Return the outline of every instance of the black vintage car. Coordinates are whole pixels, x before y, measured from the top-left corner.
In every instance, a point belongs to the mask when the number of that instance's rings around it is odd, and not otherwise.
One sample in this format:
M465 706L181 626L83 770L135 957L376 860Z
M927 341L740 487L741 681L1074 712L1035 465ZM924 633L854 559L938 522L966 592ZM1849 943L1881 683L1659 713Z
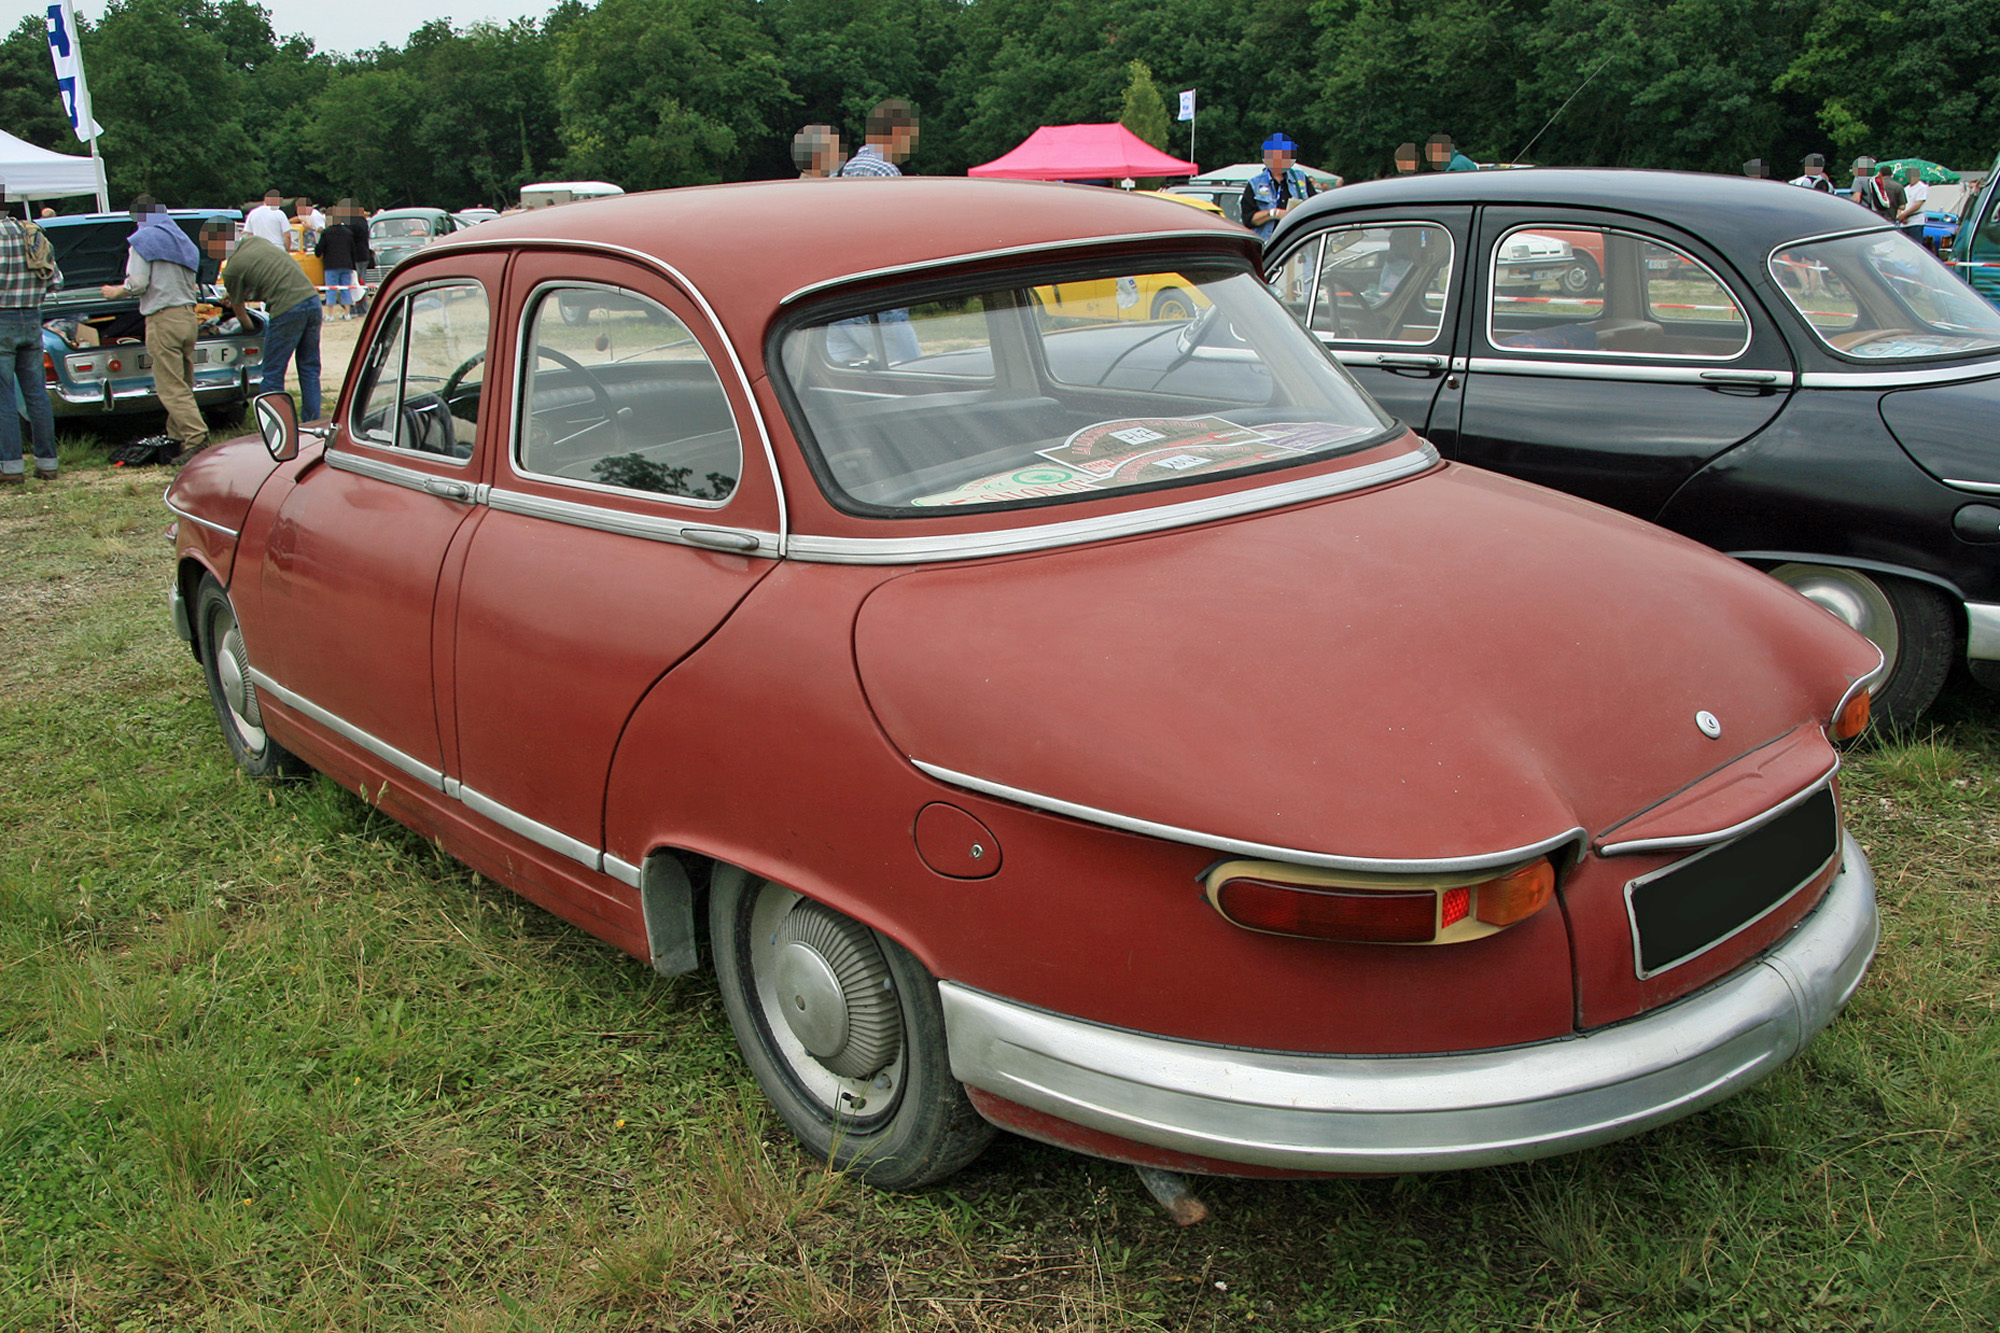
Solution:
M1451 457L1577 494L1663 525L1766 570L1874 639L1891 663L1875 699L1878 718L1906 724L1935 698L1956 655L1988 686L2000 684L2000 315L1924 249L1858 206L1831 196L1750 178L1639 171L1534 169L1416 176L1342 187L1290 215L1271 238L1265 263L1274 291L1379 401Z

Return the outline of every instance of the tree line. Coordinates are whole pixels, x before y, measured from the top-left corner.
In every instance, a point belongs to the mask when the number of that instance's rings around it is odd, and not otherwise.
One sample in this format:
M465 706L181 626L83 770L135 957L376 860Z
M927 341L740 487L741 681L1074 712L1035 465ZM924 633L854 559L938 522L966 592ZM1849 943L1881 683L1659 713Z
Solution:
M1039 125L1124 119L1161 146L1187 156L1189 126L1163 115L1181 88L1198 90L1195 155L1207 167L1255 159L1263 137L1282 129L1302 144L1301 159L1359 180L1392 173L1395 146L1445 131L1476 160L1731 171L1758 157L1790 176L1808 151L1841 165L1859 152L1985 166L2000 148L2000 0L1495 0L597 0L561 0L541 18L459 28L441 20L367 52L337 55L273 31L268 12L250 0L113 0L79 27L114 199L145 191L178 204L236 204L277 188L379 207L505 205L532 179L603 178L631 190L793 175L788 145L801 124L830 123L855 147L868 109L886 95L914 99L924 116L911 171L953 175L1011 149ZM26 18L0 46L0 125L41 147L79 151L57 101L40 19Z

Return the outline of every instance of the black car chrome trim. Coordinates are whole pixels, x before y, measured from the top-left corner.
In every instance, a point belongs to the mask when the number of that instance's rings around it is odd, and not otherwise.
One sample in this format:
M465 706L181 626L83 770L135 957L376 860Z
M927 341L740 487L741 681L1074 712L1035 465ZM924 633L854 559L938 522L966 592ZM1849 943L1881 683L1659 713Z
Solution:
M445 780L441 771L422 762L281 685L259 669L251 667L248 674L258 689L331 730L440 792L445 791Z
M1837 866L1851 841L1836 803L1834 811L1834 843L1831 853L1789 890L1760 912L1707 943L1656 968L1646 969L1642 963L1643 949L1633 897L1636 890L1653 881L1682 871L1735 844L1743 834L1627 882L1623 894L1633 950L1634 972L1638 979L1647 980L1675 969L1705 955L1758 924L1793 901L1799 893L1832 866ZM1777 813L1784 813L1824 789L1824 781L1784 804ZM1758 825L1769 821L1760 818Z
M701 290L676 267L644 251L607 242L586 242L563 238L512 236L502 239L449 240L426 248L426 257L493 250L513 252L532 247L547 247L589 253L613 255L630 259L666 275L700 309L727 354L763 448L776 500L778 525L777 542L780 555L784 550L788 528L788 504L769 431L746 371L726 328Z
M601 856L603 873L635 889L641 886L642 867L629 864L607 852Z
M454 478L441 478L434 474L343 449L327 448L323 456L329 467L427 494L438 494L431 489L431 482L452 481L467 488L467 495L440 497L458 499L468 503L477 503L476 488Z
M1447 358L1438 354L1400 353L1356 348L1346 343L1332 342L1326 334L1316 335L1333 357L1344 365L1378 366L1397 369L1418 369L1441 371L1447 367Z
M1080 248L1105 247L1128 244L1193 240L1209 244L1236 242L1237 238L1227 233L1191 229L1158 232L1103 235L957 254L916 262L857 272L807 285L788 294L778 301L781 309L814 294L861 283L925 272L933 269L1027 256L1043 256Z
M779 534L749 530L719 528L714 525L690 523L680 518L634 513L504 489L492 489L485 500L492 509L642 539L713 549L724 543L717 538L727 536L729 549L775 559L779 553Z
M970 559L1055 548L1169 529L1357 491L1422 473L1441 461L1438 452L1427 443L1420 448L1374 464L1235 493L1178 504L1024 528L903 538L859 538L793 535L786 555L808 562L875 565Z
M175 504L169 495L163 495L163 502L168 509L178 516L203 527L235 539L240 537L239 531L203 518Z
M2000 604L1964 603L1968 621L1968 629L1966 655L1971 660L2000 660Z
M1635 363L1559 362L1485 356L1469 358L1468 368L1471 372L1687 384L1714 388L1716 381L1707 377L1705 368L1694 366L1665 366ZM1791 370L1768 371L1772 378L1764 383L1773 388L1790 388L1795 379Z
M1974 364L1893 370L1810 371L1800 375L1801 388L1879 390L1931 386L1988 379L2000 374L2000 363L1989 353L1986 358Z
M2000 484L1948 478L1942 478L1946 484L1955 488L1982 495L2000 495Z
M1837 752L1827 770L1798 792L1759 814L1727 827L1694 834L1603 843L1597 849L1599 856L1606 857L1702 847L1732 841L1772 821L1825 789L1842 766ZM1872 673L1857 683L1857 687L1872 679ZM1663 870L1633 882L1653 878Z
M457 798L469 809L528 840L581 863L594 871L600 868L600 850L552 827L534 820L461 784Z
M1579 826L1517 848L1468 856L1421 859L1357 857L1287 848L1219 836L1127 816L963 774L913 758L909 762L940 782L1092 823L1168 841L1263 859L1317 868L1415 874L1448 873L1518 865L1570 845L1580 848L1588 835Z

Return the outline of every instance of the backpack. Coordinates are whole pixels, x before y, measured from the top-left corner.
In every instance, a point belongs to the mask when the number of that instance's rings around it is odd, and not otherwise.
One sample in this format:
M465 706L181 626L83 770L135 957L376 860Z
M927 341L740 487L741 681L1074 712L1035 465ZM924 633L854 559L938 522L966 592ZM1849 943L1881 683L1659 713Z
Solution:
M52 246L43 229L33 222L24 220L20 224L24 234L24 249L28 268L45 281L51 279L57 270Z

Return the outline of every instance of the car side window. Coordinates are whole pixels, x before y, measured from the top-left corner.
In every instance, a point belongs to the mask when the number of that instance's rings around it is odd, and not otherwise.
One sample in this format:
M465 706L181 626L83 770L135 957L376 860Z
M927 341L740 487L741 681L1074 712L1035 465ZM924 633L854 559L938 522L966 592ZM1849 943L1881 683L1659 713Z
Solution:
M544 288L531 301L524 340L522 405L515 460L520 473L559 481L708 502L725 501L735 489L742 469L742 447L735 416L717 372L692 331L668 309L641 295L609 286L567 285Z
M1322 236L1315 277L1310 280L1308 327L1325 341L1427 344L1438 340L1454 265L1454 246L1448 229L1418 222L1332 229Z
M402 295L384 319L362 362L361 378L350 429L355 438L377 446L431 454L454 460L470 459L475 447L490 315L485 288L469 282L430 286Z
M1727 359L1740 355L1749 345L1751 328L1742 302L1712 269L1685 251L1663 241L1605 228L1535 225L1507 231L1494 248L1488 295L1488 338L1494 347L1574 356Z

